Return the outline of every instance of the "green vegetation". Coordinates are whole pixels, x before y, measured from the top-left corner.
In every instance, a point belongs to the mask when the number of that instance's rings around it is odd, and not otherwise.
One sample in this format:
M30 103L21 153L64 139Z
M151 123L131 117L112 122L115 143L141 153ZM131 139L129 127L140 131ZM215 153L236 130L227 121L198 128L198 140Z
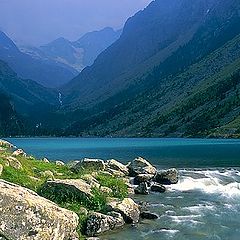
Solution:
M94 173L94 177L98 180L100 187L92 187L91 192L93 197L87 198L82 195L78 196L74 195L73 192L62 186L57 189L58 194L56 194L48 188L43 188L47 180L58 179L81 179L85 175L91 173L88 171L82 171L79 173L73 173L67 165L57 165L52 162L45 162L41 160L38 160L33 157L29 157L21 156L13 157L11 151L2 146L0 153L0 163L3 167L3 171L0 178L12 183L28 188L38 193L42 196L56 203L61 207L71 210L78 214L79 218L79 223L78 230L80 235L83 231L87 217L87 211L96 211L104 213L106 212L106 206L108 199L113 197L115 198L122 199L128 195L127 187L123 179L101 173ZM99 189L102 187L108 187L112 189L112 192L107 193ZM11 162L11 158L14 158L14 164L9 162Z

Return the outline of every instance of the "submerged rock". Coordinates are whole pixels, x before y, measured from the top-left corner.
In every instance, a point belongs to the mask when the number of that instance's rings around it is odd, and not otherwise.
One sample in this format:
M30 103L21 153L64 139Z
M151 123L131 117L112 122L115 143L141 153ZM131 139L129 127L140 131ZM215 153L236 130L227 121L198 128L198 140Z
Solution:
M123 218L120 213L112 212L107 215L95 212L88 217L86 225L86 235L89 236L96 236L103 233L108 231L113 230L120 227L124 225L124 221Z
M139 220L140 214L140 210L138 204L137 204L130 198L126 198L122 201L113 201L109 203L108 204L107 206L111 212L112 211L119 212L122 216L125 222L128 223L137 223Z
M139 158L134 159L128 166L130 176L136 176L140 174L148 174L155 175L157 172L156 168L149 163L148 161L141 157L137 157Z
M173 168L171 169L160 171L159 171L155 177L154 181L156 181L158 183L168 185L172 184L176 184L177 183L179 179L179 175L177 169Z
M105 170L105 165L103 160L97 159L90 159L86 158L80 161L76 162L72 165L71 170L75 172L80 172L82 170L89 170L94 171Z
M0 233L7 239L15 239L44 240L54 239L63 240L74 240L78 239L76 231L78 224L78 217L75 213L57 206L57 205L46 199L41 197L34 192L23 187L0 180L0 197L1 201L0 222Z
M155 183L151 186L151 191L155 192L159 192L162 193L166 191L166 189L163 185Z
M154 219L158 219L159 217L157 214L153 213L152 213L149 211L143 211L142 213L141 211L140 217L144 219L148 219L153 220Z
M148 187L146 182L142 182L138 187L134 189L135 194L149 195L147 194L149 194Z
M126 166L123 164L113 159L109 160L106 163L107 168L109 168L114 170L119 171L123 173L125 174L123 175L127 175L129 174L129 170L128 170L127 166Z
M67 197L74 198L72 199L77 199L86 200L92 197L93 195L91 192L91 186L84 181L80 179L70 179L66 180L61 180L47 181L40 190L41 195L44 196L49 197L47 196L52 196L57 199L63 199Z

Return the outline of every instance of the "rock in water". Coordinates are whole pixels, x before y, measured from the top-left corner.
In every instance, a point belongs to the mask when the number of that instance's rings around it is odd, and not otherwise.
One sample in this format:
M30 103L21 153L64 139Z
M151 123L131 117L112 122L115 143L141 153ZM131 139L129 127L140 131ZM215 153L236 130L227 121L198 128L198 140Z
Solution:
M71 170L75 172L80 172L82 170L89 170L94 171L105 170L105 165L103 160L97 159L88 159L86 158L78 162L74 162L76 163L72 165Z
M163 185L159 184L156 184L156 183L151 186L151 191L155 192L159 192L162 193L166 191L166 189Z
M141 211L140 217L144 219L148 219L152 220L153 219L158 219L159 217L157 214L149 212L150 211L143 211L142 213Z
M40 240L47 240L51 239L64 240L72 240L78 239L76 231L78 224L78 217L75 213L57 206L57 205L46 199L41 197L34 192L23 187L0 180L0 197L1 201L0 222L0 233L7 239L17 239Z
M105 232L115 229L124 225L124 221L123 218L120 213L113 212L108 215L106 215L99 213L93 212L88 218L86 225L86 235L89 236L96 236Z
M148 174L155 175L157 172L156 168L153 166L146 160L140 157L138 157L131 162L128 167L130 176L135 176L141 174Z
M113 201L109 203L107 207L108 207L110 211L113 211L118 212L122 215L125 222L128 223L137 223L139 220L140 214L140 210L138 204L137 204L130 198L126 198L122 201Z
M174 168L166 170L162 171L159 171L156 176L154 180L158 183L168 185L172 184L176 184L177 183L179 179L179 175L177 170Z
M145 182L150 183L151 181L154 177L154 175L150 174L138 174L134 179L134 184L138 184L137 185L143 182Z
M146 182L142 182L138 187L134 189L135 194L149 195L147 194L149 194L148 187Z

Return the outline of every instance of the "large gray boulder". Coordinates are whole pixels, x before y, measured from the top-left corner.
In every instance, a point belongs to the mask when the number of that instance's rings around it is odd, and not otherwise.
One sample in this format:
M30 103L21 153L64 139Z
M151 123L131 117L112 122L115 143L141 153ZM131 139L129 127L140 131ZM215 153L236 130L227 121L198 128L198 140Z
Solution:
M87 200L94 196L91 192L91 186L84 181L80 179L68 179L66 180L57 180L47 181L40 190L41 195L45 197L51 196L56 199L64 200L64 197L73 198L71 199Z
M83 170L96 171L105 170L105 165L103 160L99 159L90 159L86 158L80 161L76 161L72 163L72 165L71 170L75 172L79 172Z
M161 184L167 185L174 184L178 183L179 178L179 174L177 170L178 169L173 168L171 169L160 171L156 174L154 181Z
M134 202L131 198L126 198L122 201L113 201L108 203L107 206L110 211L114 211L120 213L123 217L123 218L126 223L137 223L139 220L140 214L140 210L139 205Z
M146 174L155 175L157 173L157 169L152 165L148 161L141 157L137 157L139 158L136 158L130 163L128 167L130 176L136 176L140 174Z
M61 208L47 199L41 197L34 192L23 187L0 180L0 231L0 235L7 239L13 239L44 240L54 239L63 240L74 240L78 239L76 230L78 225L78 217L74 212Z
M130 174L129 173L129 171L127 167L128 166L126 166L123 164L117 161L118 160L110 159L112 160L108 160L106 163L107 168L122 172L123 173L126 175Z
M114 212L109 213L109 215L107 215L103 214L95 212L88 217L86 225L86 235L89 236L93 237L108 231L113 230L120 227L124 225L125 222L124 222L123 218L120 213Z

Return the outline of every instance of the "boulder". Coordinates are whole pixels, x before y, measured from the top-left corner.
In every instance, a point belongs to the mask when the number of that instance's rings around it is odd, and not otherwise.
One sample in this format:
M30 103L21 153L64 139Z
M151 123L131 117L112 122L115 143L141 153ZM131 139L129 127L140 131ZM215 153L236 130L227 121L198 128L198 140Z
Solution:
M1 140L0 138L0 147L7 148L14 148L14 145L8 142L9 141Z
M105 165L103 160L97 159L88 159L86 158L78 162L71 167L71 170L75 172L80 172L82 170L89 170L94 171L105 170Z
M48 170L45 171L40 173L41 176L48 179L54 179L54 175L52 171Z
M20 161L17 160L17 158L10 156L9 155L6 159L7 161L7 165L8 165L18 170L22 169L22 163L21 165Z
M1 163L0 165L0 177L2 175L3 169L3 165Z
M89 174L84 174L86 175L81 176L82 181L83 180L91 186L91 187L100 188L100 184L99 183L93 176Z
M47 199L41 197L34 192L23 187L0 180L0 197L1 201L0 222L0 232L3 238L10 239L48 240L50 239L67 240L77 239L77 234L76 230L78 225L78 217L74 212L61 208Z
M44 184L40 190L41 195L46 197L50 196L54 196L54 198L63 200L67 197L70 198L77 200L87 200L93 196L91 192L91 186L84 181L80 179L69 179L65 180L58 180L48 181Z
M120 171L108 168L108 169L105 170L108 171L112 176L119 177L125 177L126 176L125 173L124 173Z
M61 161L57 161L54 163L58 166L64 166L65 164L65 163Z
M123 164L113 159L112 159L110 160L109 160L106 162L107 168L113 169L114 170L119 171L125 174L126 175L130 174L129 173L129 171L127 167L128 166L126 166Z
M146 174L155 175L157 172L156 168L149 163L148 161L141 157L137 157L139 158L134 159L128 166L130 176L136 176L140 174Z
M120 227L124 225L124 221L121 215L121 214L115 212L109 213L109 215L102 214L100 213L94 212L88 217L86 225L86 235L89 236L93 237L108 231L113 230Z
M160 171L156 174L154 181L158 183L168 185L172 184L176 184L177 183L179 179L179 175L177 170L174 168L171 169Z
M142 182L138 187L134 189L135 194L148 195L149 194L148 187L146 182Z
M154 183L151 187L151 191L155 192L159 192L162 193L166 191L166 189L163 185L155 183L155 185Z
M150 174L138 174L134 179L134 184L137 185L143 182L147 182L149 183L154 177L154 175Z
M148 219L153 220L154 219L158 219L159 217L157 214L153 213L152 213L149 211L143 211L142 213L141 211L140 217L143 219Z
M20 156L27 157L27 155L22 149L19 149L15 150L12 154L12 156Z
M43 158L43 160L42 161L46 163L50 163L50 162L47 158Z
M102 192L108 194L112 194L112 192L113 192L111 188L102 186L100 188L101 193Z
M137 223L139 220L140 214L140 210L138 204L137 204L130 198L126 198L122 201L114 201L110 202L107 204L107 208L112 211L119 212L122 216L125 222L128 223Z

